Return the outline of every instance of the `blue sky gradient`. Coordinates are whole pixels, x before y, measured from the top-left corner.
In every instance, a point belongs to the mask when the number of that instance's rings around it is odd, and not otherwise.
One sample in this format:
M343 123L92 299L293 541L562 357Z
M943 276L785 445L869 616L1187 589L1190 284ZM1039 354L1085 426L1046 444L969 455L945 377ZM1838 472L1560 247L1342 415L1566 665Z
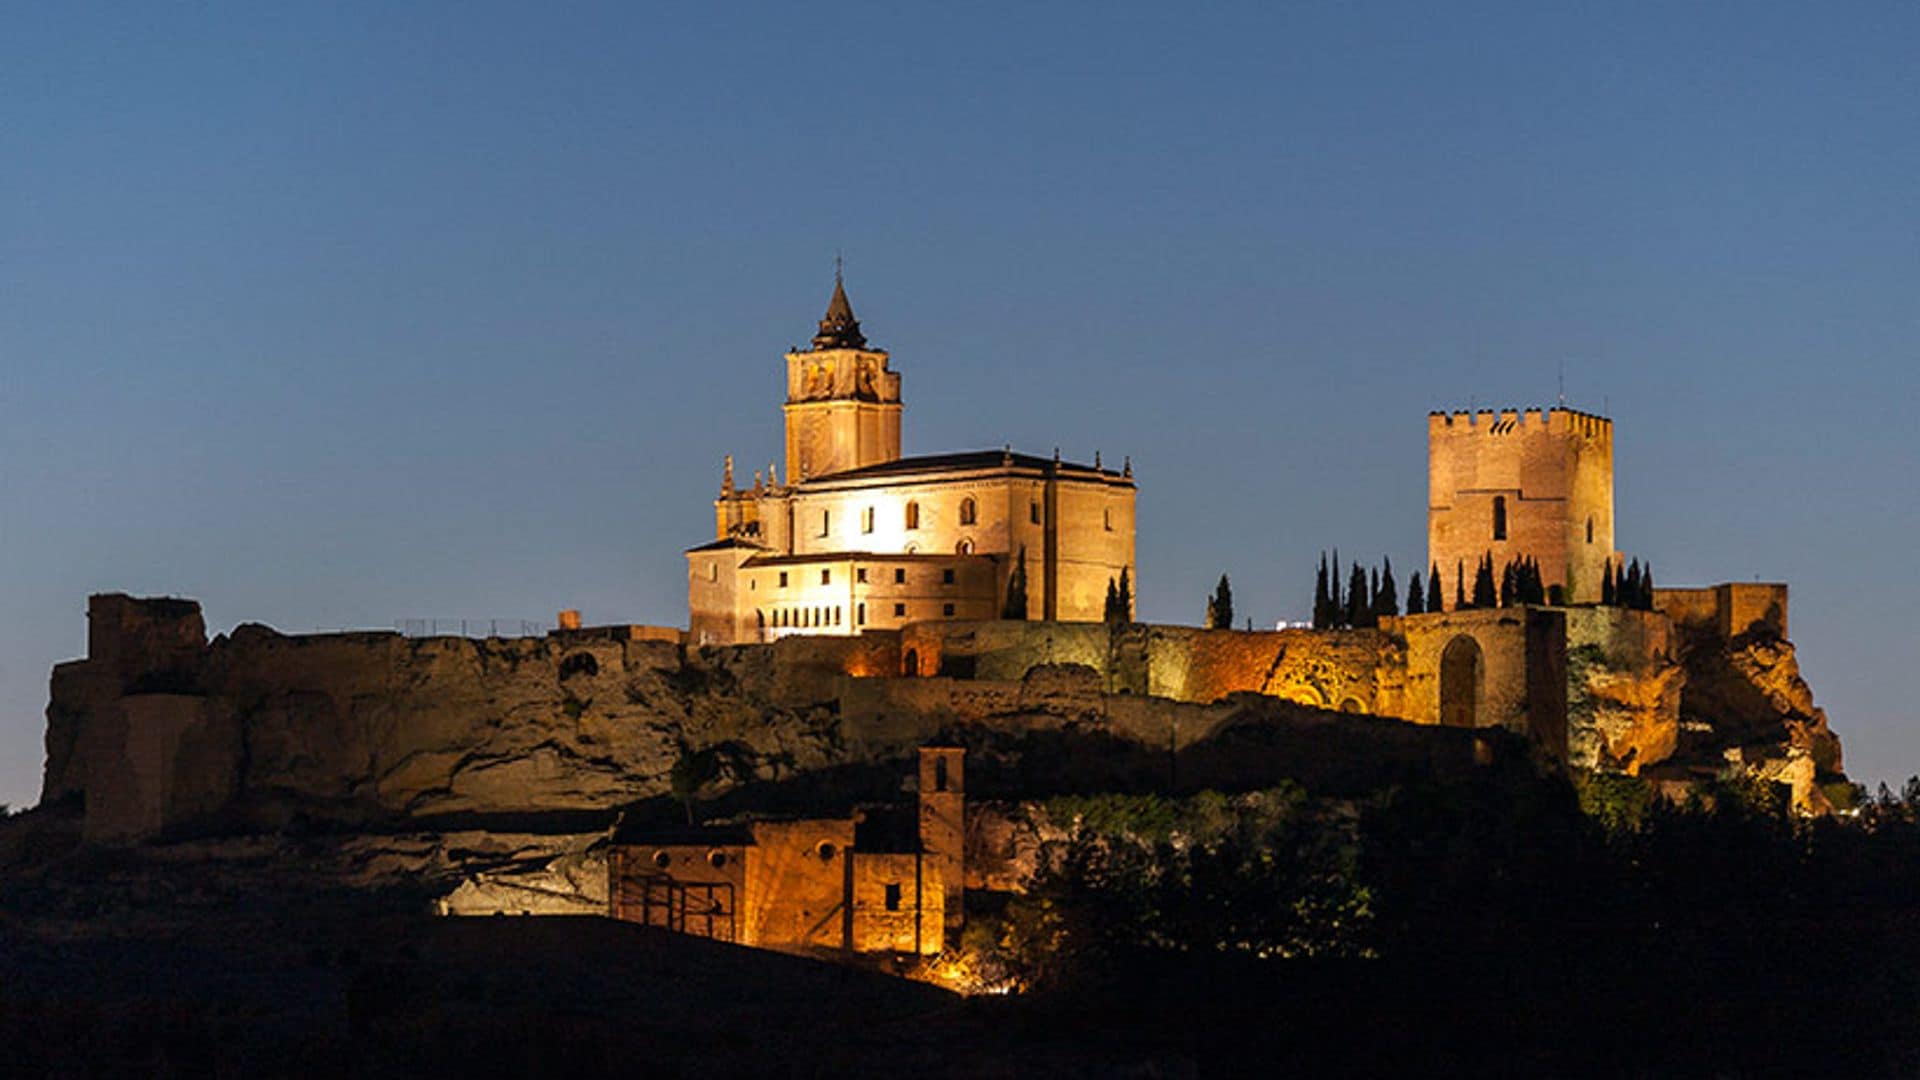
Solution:
M723 453L750 469L779 455L780 350L811 335L842 249L855 310L904 375L909 453L998 446L1133 459L1141 482L1138 591L1144 619L1195 622L1219 573L1231 573L1240 610L1263 623L1306 615L1318 551L1423 560L1427 410L1552 404L1562 374L1571 404L1615 417L1618 541L1671 584L1787 579L1803 666L1860 779L1896 781L1920 770L1920 720L1907 679L1920 659L1920 458L1910 429L1919 398L1920 10L1905 4L1416 4L871 6L421 4L50 5L8 12L0 39L0 687L0 802L35 801L48 667L84 652L86 595L108 589L199 598L216 633L255 620L289 631L385 625L414 616L550 619L572 605L593 621L684 622L684 547L707 539Z

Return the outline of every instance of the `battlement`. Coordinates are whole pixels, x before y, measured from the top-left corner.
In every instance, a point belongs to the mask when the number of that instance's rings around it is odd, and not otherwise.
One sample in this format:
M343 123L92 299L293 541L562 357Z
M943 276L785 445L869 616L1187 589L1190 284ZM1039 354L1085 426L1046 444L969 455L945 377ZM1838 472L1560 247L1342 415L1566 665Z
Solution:
M1575 436L1606 441L1611 441L1613 421L1609 418L1564 407L1543 408L1533 407L1522 410L1514 408L1446 411L1436 410L1429 412L1429 438L1461 438L1473 436L1547 435Z

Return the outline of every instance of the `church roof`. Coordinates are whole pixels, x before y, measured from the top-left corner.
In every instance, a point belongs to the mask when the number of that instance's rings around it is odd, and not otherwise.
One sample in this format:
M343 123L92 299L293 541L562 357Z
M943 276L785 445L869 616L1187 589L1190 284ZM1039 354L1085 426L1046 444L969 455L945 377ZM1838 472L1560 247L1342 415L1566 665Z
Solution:
M905 457L886 462L812 478L808 483L901 476L912 474L953 473L995 469L1044 470L1055 465L1057 460L1033 455L1002 450L984 450ZM1097 477L1123 479L1121 472L1077 463L1058 461L1060 474L1089 478Z
M762 545L733 536L729 536L687 549L688 553L707 551L722 550L733 548L748 548L758 550L763 549Z
M826 312L818 324L819 330L811 341L815 350L844 348L863 349L867 344L846 294L840 273L836 270L835 287Z

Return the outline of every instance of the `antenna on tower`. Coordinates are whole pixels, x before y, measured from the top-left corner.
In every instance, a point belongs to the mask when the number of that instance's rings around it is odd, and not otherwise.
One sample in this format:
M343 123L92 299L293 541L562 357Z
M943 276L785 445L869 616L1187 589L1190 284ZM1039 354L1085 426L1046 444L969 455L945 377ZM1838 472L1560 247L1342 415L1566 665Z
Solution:
M837 285L842 283L843 273L843 260L841 250L836 247L835 264L835 277Z
M1558 366L1558 405L1563 408L1568 404L1565 392L1564 365L1564 359L1560 359Z

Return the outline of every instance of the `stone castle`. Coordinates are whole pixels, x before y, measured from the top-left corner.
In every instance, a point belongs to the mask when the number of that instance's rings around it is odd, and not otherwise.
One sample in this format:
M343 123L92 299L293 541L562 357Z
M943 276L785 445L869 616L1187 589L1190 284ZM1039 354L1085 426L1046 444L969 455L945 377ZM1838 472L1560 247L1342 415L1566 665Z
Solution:
M1615 550L1611 421L1570 410L1430 415L1429 563L1451 578L1484 560L1532 560L1550 590L1547 603L1428 610L1358 629L1234 631L1102 619L1109 583L1135 571L1133 473L998 450L912 458L900 456L901 378L866 340L839 281L811 349L787 354L786 469L737 488L729 465L715 504L717 539L688 551L689 628L574 625L531 639L409 638L389 631L289 636L250 623L209 641L196 603L102 594L91 599L88 656L54 669L42 803L78 807L88 840L118 843L199 828L271 829L308 821L340 828L482 816L613 810L672 793L686 760L722 751L730 766L702 790L753 789L831 770L878 767L908 772L919 819L892 798L777 822L750 814L720 822L627 821L586 848L596 868L535 886L477 885L449 898L446 910L593 910L757 945L927 952L959 915L965 889L1010 886L1006 851L962 786L963 747L990 748L980 768L1039 736L1088 749L1054 759L1049 777L1095 790L1115 776L1234 790L1290 777L1320 791L1357 792L1416 776L1457 773L1518 749L1565 769L1625 772L1674 789L1736 769L1784 783L1803 812L1825 810L1824 785L1843 779L1839 746L1794 664L1784 584L1655 589L1649 611L1599 603Z

